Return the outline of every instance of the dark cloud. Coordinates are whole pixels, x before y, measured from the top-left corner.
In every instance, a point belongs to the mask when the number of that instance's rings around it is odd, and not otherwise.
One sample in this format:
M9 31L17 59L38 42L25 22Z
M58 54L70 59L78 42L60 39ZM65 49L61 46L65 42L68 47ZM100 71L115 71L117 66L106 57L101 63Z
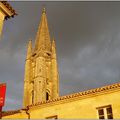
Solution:
M3 35L0 45L0 82L7 82L7 91L6 104L4 108L5 110L12 109L17 109L22 107L23 87L24 72L24 68L26 52L26 47L29 39L32 39L34 45L34 41L40 19L41 15L41 9L45 6L47 10L47 14L51 38L54 36L56 40L57 52L58 61L60 76L60 94L63 95L81 91L109 84L115 83L120 81L120 63L119 65L120 57L120 13L119 15L120 7L120 2L10 2L13 7L17 11L18 15L13 18L6 21L4 26Z

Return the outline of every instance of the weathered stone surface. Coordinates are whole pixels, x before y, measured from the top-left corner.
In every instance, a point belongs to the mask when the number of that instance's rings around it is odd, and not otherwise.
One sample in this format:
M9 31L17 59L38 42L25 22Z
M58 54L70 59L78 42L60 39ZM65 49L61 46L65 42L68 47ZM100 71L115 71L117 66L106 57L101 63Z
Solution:
M32 49L32 45L31 40L28 45L28 50L26 60L25 70L24 89L24 98L23 102L24 106L25 107L29 105L34 104L38 102L45 101L51 99L53 99L59 96L58 87L59 86L58 81L58 70L57 66L56 53L55 43L54 39L51 44L48 26L46 14L45 9L43 9L43 10L40 23L36 37L35 45L35 49Z

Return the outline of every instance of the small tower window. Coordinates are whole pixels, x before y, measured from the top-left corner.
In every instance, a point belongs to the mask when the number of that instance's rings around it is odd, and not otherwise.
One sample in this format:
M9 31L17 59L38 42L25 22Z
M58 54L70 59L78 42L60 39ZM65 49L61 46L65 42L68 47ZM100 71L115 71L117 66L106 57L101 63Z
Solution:
M46 100L49 100L49 94L50 93L46 92Z
M34 90L32 90L32 105L34 102Z

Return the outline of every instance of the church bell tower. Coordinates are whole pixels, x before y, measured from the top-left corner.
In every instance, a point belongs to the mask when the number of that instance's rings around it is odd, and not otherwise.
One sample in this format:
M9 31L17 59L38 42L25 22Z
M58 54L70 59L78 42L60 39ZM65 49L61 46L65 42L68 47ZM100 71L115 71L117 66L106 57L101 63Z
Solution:
M50 36L48 26L46 13L45 8L42 11L41 21L40 22L37 33L35 42L35 46L33 50L32 45L32 41L30 40L28 44L28 48L27 53L25 67L24 86L24 94L23 103L24 107L38 102L45 101L51 99L57 98L59 95L59 77L57 65L56 52L56 48L55 41L54 39L50 40Z

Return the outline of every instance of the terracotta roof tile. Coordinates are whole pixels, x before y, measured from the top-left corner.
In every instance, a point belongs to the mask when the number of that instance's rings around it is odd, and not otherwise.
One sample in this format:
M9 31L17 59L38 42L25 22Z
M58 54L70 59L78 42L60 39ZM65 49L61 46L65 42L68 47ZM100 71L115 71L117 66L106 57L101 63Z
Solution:
M111 90L113 90L119 88L120 88L120 83L116 83L114 84L105 86L98 88L93 89L81 92L68 95L59 97L58 98L46 101L39 102L28 106L29 107L37 106L40 105L54 102L63 100L67 99L65 100L77 97L81 97L86 96L87 97L89 95L95 94L94 95L98 93L107 92Z

